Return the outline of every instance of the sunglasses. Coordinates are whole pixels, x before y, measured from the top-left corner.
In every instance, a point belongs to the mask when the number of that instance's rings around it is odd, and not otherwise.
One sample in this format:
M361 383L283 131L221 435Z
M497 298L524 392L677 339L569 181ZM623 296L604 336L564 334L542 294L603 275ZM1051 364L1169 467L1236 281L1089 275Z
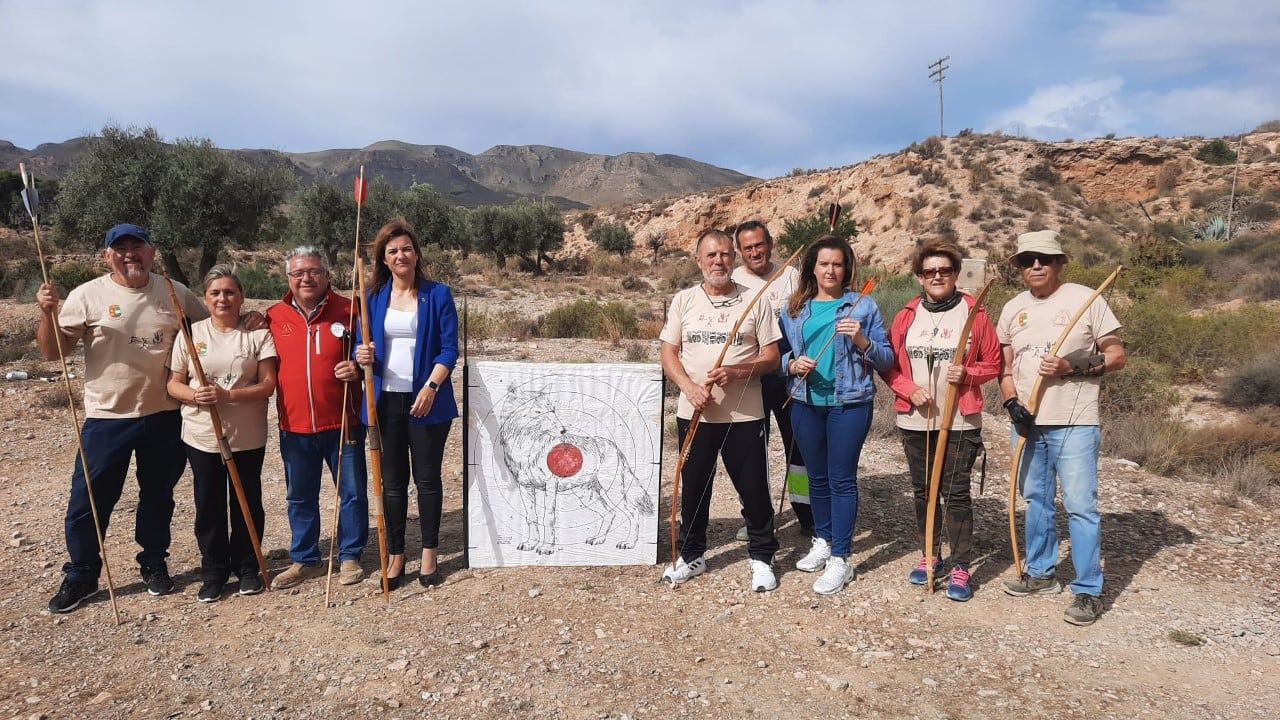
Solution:
M918 274L925 279L931 279L935 277L947 278L952 276L955 272L955 268L950 266L945 266L943 267L922 269L922 271Z
M1037 253L1023 253L1016 256L1015 261L1020 268L1027 269L1032 267L1038 262L1042 267L1046 267L1057 262L1061 256L1057 255L1048 255Z

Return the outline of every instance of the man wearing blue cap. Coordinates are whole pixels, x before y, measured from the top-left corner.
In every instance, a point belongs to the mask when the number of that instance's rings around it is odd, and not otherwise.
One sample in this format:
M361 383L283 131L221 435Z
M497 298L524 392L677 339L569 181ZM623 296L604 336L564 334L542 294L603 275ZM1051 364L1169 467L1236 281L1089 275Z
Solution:
M174 508L173 489L185 468L179 404L166 393L167 363L179 326L163 278L150 272L157 254L144 227L121 223L107 232L102 254L111 272L71 289L54 325L53 314L58 311L59 297L52 284L43 284L35 297L42 311L36 340L46 360L67 354L83 339L85 360L83 450L104 535L113 508L121 497L131 457L135 460L139 490L134 535L142 550L136 555L144 584L151 595L166 595L175 588L166 564L171 537L170 528ZM77 455L64 529L70 561L63 565L64 581L49 605L50 612L68 613L97 591L102 564L82 459ZM203 302L183 284L173 283L184 312L195 321L209 316Z

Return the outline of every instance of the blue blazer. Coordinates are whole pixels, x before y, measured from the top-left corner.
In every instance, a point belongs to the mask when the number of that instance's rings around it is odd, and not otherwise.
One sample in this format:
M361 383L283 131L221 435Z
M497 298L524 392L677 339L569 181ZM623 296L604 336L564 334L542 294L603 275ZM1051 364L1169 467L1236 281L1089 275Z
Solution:
M417 330L413 374L413 391L415 395L425 385L435 364L442 364L452 372L458 359L458 315L451 292L447 285L427 280L420 280L418 286ZM370 296L368 304L370 331L375 343L375 358L373 366L375 404L382 391L386 343L384 329L391 292L391 281ZM409 419L412 425L425 425L436 424L457 418L459 414L451 381L447 378L441 384L431 409L425 417ZM366 406L362 402L360 413L362 422L368 423ZM358 325L356 329L357 342L363 344L360 329Z

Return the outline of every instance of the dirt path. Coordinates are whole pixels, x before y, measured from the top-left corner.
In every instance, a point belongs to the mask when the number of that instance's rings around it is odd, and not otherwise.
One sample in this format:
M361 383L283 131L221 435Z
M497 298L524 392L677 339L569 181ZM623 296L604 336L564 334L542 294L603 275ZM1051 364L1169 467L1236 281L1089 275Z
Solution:
M909 490L900 448L892 439L869 442L863 457L855 556L859 577L841 596L814 596L811 576L789 568L807 547L788 511L782 518L779 589L766 595L749 592L745 548L732 538L741 521L727 482L719 483L713 509L709 573L676 590L658 582L660 567L471 570L462 568L460 442L456 424L448 458L442 560L446 585L426 592L413 582L384 605L375 581L335 589L336 607L324 609L322 580L287 591L199 604L189 476L179 485L171 562L179 591L161 599L145 594L133 564L132 515L137 498L121 500L107 542L125 624L115 627L105 593L72 614L56 617L43 609L58 585L65 553L61 530L74 444L60 387L50 382L0 382L0 505L6 509L0 573L0 714L25 718L101 717L412 718L920 717L1271 718L1280 694L1272 678L1280 666L1280 596L1267 573L1280 547L1275 513L1215 502L1210 487L1153 476L1104 459L1102 497L1107 585L1104 616L1092 627L1076 629L1061 620L1069 595L1012 599L997 589L1010 570L1004 511L1008 454L996 422L987 425L991 456L985 494L977 499L978 594L966 604L924 594L904 580L915 559ZM287 566L283 474L273 439L263 477L268 521L264 541L274 570ZM489 348L492 358L541 360L620 359L623 350L601 343L535 343ZM3 323L34 322L34 307L2 306ZM1202 636L1205 644L1188 648L1169 639L1171 630ZM376 573L376 547L363 560Z

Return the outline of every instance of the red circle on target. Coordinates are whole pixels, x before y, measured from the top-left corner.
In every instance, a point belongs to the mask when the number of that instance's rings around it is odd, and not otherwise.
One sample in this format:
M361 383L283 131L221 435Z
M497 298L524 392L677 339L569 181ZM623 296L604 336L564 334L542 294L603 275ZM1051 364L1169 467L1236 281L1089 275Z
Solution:
M583 468L583 458L581 450L570 443L560 443L551 448L547 454L546 463L549 470L558 477L569 477L576 474Z

